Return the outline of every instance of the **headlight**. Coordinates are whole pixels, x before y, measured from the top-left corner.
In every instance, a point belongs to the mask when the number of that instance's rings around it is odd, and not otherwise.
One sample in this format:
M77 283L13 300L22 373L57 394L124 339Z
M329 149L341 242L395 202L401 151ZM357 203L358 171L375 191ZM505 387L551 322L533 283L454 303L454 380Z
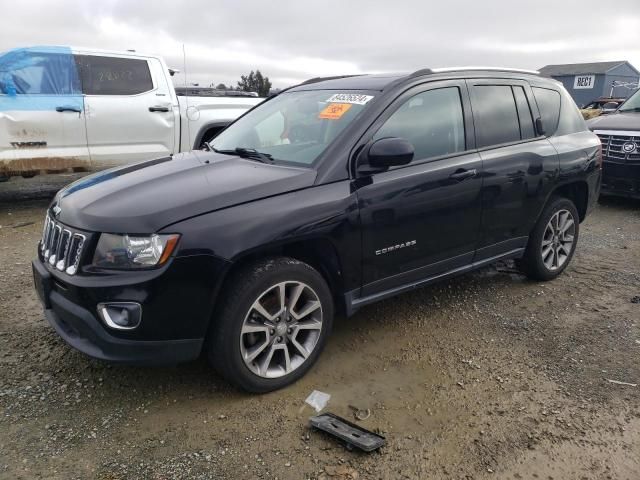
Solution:
M93 264L98 267L124 269L146 268L161 265L166 262L175 248L179 238L178 234L139 236L108 234L102 233L98 242L93 260Z

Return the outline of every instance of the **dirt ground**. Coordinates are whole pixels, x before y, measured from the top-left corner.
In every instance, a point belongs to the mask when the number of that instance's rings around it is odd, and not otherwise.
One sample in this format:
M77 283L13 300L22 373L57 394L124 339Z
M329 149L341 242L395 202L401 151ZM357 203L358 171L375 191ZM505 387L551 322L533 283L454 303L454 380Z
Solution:
M6 190L0 207L0 479L101 479L375 479L640 479L640 387L609 382L640 383L640 201L604 200L582 226L576 257L561 278L547 284L527 281L506 263L367 307L350 319L338 319L327 349L309 374L290 388L264 395L246 395L228 386L202 361L170 368L139 368L112 366L83 356L63 343L45 321L32 286L30 265L41 230L46 200L9 201ZM349 404L372 412L360 425L383 433L388 443L378 452L366 454L349 451L333 439L307 428L312 411L303 401L315 389L332 394L327 410L354 420ZM45 188L37 187L40 196L46 197Z

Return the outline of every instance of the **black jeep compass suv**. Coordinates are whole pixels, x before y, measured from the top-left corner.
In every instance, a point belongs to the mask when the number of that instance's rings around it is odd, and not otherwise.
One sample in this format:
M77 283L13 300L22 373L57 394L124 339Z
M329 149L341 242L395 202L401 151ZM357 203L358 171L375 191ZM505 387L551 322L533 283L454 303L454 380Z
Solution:
M274 96L243 115L209 144L209 151L196 151L109 170L83 179L59 191L48 210L37 258L33 263L34 278L48 320L65 341L86 354L110 361L143 364L174 363L192 360L205 351L213 366L232 382L249 391L262 392L279 388L301 377L313 365L327 341L336 311L351 315L361 306L504 259L516 259L524 274L538 280L554 279L568 266L576 248L580 224L599 197L602 158L600 140L586 126L573 101L559 83L526 71L484 69L424 69L408 75L370 75L311 80Z

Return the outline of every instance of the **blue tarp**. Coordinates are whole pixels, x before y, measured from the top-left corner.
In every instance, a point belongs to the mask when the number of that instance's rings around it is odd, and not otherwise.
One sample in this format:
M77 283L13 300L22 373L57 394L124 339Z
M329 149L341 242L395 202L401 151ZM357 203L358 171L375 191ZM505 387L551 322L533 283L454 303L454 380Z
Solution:
M54 110L59 106L69 106L83 110L83 101L80 78L73 54L69 47L56 47L46 46L16 49L0 54L0 111L23 110Z

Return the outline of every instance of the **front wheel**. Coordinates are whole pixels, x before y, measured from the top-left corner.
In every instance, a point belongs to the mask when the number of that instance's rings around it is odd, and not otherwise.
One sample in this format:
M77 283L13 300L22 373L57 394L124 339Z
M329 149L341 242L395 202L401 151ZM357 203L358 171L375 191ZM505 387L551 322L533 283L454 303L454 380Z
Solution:
M524 256L518 263L522 271L531 279L545 281L555 278L563 272L570 262L574 254L578 239L579 229L579 217L576 207L569 199L557 197L552 199L545 208L531 234Z
M213 366L229 381L248 391L255 392L265 392L284 387L302 377L315 362L324 346L332 326L333 316L333 305L331 293L322 276L309 265L291 258L275 258L256 263L244 269L233 277L229 286L221 295L223 303L216 316L209 340L209 359Z

